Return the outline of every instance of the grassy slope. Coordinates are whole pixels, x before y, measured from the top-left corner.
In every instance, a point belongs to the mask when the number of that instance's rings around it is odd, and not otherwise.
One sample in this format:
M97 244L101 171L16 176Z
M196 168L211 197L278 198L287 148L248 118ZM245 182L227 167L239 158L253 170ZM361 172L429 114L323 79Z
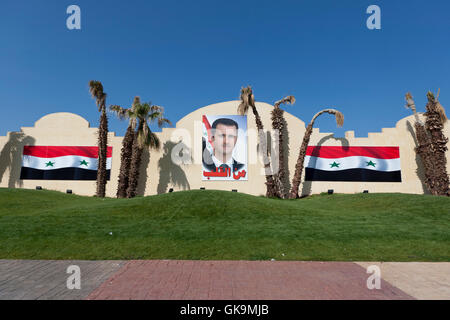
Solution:
M299 200L279 200L222 191L188 191L131 199L101 199L62 194L57 192L13 189L0 189L0 259L234 259L263 260L273 258L277 260L404 261L450 261L450 198L400 194L379 194L331 195L315 196Z

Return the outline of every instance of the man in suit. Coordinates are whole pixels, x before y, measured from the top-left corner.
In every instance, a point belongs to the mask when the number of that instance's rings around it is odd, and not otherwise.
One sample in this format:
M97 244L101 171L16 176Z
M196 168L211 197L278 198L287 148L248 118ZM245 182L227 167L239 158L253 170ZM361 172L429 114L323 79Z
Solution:
M213 149L213 153L212 155L206 147L206 142L203 138L203 164L204 170L216 172L217 168L230 169L232 173L241 170L244 166L244 164L237 161L232 157L232 154L238 138L238 124L234 120L227 118L219 118L212 123L211 130L211 140Z

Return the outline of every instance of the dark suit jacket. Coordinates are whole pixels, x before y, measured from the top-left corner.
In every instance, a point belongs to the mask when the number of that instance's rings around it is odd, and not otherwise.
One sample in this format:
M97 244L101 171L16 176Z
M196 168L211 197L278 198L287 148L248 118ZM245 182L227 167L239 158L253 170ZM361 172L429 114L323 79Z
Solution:
M233 158L233 163L232 165L231 172L239 171L243 166L244 168L244 164L238 162L234 159ZM217 171L217 168L214 163L210 164L207 164L204 160L203 163L204 168L205 168L210 171L215 172Z
M212 156L209 151L205 152L206 146L206 142L203 138L202 148L203 154L202 160L204 168L205 168L210 171L216 172L217 168L214 163L212 159ZM244 164L237 162L233 157L231 172L239 171L240 169L244 167Z

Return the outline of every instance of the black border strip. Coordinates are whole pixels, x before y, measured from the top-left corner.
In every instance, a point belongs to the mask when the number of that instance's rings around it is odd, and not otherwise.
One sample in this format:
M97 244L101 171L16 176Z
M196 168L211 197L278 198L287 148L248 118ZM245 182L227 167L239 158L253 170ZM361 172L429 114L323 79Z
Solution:
M379 171L359 168L342 170L334 171L330 171L311 168L306 168L305 181L341 181L364 182L401 182L401 171Z
M71 167L65 168L56 169L48 170L42 170L26 167L22 167L21 172L20 179L25 180L97 180L97 170L91 170L80 168ZM107 170L107 180L110 180L110 170Z

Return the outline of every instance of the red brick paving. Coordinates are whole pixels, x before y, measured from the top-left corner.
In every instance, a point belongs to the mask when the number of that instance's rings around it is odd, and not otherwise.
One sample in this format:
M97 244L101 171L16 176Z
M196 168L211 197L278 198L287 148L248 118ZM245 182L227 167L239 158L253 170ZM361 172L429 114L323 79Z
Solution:
M290 261L197 261L175 260L142 260L127 262L122 268L89 295L87 299L113 299L192 300L271 300L332 299L414 299L399 289L382 280L380 289L369 290L366 286L366 282L369 275L364 268L354 263L348 262L312 262Z

